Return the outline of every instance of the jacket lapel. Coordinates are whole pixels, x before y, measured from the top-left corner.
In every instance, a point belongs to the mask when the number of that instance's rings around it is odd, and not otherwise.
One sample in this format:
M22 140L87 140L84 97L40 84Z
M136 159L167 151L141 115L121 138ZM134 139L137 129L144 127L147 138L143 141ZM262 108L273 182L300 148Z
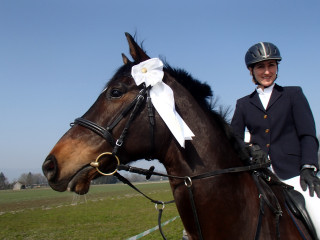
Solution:
M261 101L259 97L259 95L256 90L250 95L250 100L249 100L251 104L255 105L258 108L264 112L266 111L263 106Z
M282 95L283 89L284 88L276 84L275 85L271 95L267 108L267 111L270 107L271 109L271 107Z

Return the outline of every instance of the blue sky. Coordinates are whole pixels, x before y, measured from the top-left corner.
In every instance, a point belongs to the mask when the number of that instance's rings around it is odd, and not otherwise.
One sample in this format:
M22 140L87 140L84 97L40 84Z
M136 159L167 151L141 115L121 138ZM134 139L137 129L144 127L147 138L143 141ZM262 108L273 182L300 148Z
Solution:
M300 85L308 99L316 121L318 136L320 132L319 80L320 60L320 2L316 0L271 0L267 1L253 0L200 1L180 0L149 1L145 0L128 1L85 0L0 0L0 124L0 168L10 180L17 178L24 172L41 172L41 165L46 156L54 145L69 127L69 123L84 113L95 100L104 85L122 63L121 53L129 54L124 32L137 33L138 41L144 41L144 47L151 57L163 56L174 67L184 68L196 78L209 84L222 105L234 107L237 99L250 93L254 87L244 63L244 54L250 46L261 41L271 41L279 47L283 60L280 65L278 85Z

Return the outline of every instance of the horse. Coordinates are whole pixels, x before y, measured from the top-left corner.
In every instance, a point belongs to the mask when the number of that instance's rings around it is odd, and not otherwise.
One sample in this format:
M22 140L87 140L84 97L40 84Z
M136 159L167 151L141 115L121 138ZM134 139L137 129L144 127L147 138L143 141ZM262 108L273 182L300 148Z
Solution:
M195 135L192 140L185 140L185 147L181 146L159 114L150 103L147 86L137 86L131 74L132 67L150 58L130 34L125 33L133 62L122 53L123 64L107 84L95 102L81 118L76 119L72 126L55 145L43 163L42 169L52 189L62 192L68 190L80 194L86 194L89 190L91 180L106 172L111 174L117 171L117 166L142 159L158 159L164 166L169 176L169 180L176 206L189 239L259 239L263 240L276 239L303 239L288 210L280 186L272 186L272 191L277 197L276 201L272 199L263 204L260 188L251 171L226 171L222 174L212 174L206 177L193 178L192 176L201 176L211 172L246 167L241 157L244 150L233 134L227 122L218 111L213 110L209 100L212 95L211 87L207 84L195 79L185 70L173 68L165 62L163 81L173 90L176 110ZM280 208L277 217L273 209L277 202Z

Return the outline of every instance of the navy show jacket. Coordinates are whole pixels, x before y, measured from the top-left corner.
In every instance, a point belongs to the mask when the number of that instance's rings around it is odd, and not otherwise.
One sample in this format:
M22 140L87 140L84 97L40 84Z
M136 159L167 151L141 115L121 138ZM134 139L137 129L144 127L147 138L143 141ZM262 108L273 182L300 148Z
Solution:
M235 134L243 140L244 136L245 128L247 128L251 135L251 143L259 145L270 157L274 171L282 179L288 179L299 175L301 167L305 164L310 164L315 165L319 170L318 159L318 153L319 143L317 139L314 119L309 104L300 87L282 87L276 84L275 85L266 110L262 104L259 95L256 91L249 95L237 100L236 107L232 121L231 126Z

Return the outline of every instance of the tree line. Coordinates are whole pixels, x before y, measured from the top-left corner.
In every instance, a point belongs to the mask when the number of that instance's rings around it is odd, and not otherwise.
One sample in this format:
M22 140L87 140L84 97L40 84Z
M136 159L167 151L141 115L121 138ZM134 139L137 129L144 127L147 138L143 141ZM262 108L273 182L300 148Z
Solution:
M42 186L48 186L48 183L46 177L39 173L32 173L30 172L21 174L19 178L18 179L11 182L9 182L7 178L3 172L0 172L0 190L11 189L13 189L14 184L17 182L21 183L23 186L23 188L32 188ZM114 176L101 176L91 181L93 182L90 183L94 185L101 184L114 184L119 182L118 178ZM134 182L142 182L146 181L146 177L142 175L132 174L127 174L123 176L129 180L129 181ZM150 180L148 181L157 181L162 180L162 178L158 176L152 176Z
M11 182L9 182L7 178L3 172L0 172L0 190L8 189L12 189L14 184L17 182L19 182L26 188L32 188L36 186L40 186L47 185L47 180L42 174L38 173L33 173L29 172L29 173L22 173L18 179Z

